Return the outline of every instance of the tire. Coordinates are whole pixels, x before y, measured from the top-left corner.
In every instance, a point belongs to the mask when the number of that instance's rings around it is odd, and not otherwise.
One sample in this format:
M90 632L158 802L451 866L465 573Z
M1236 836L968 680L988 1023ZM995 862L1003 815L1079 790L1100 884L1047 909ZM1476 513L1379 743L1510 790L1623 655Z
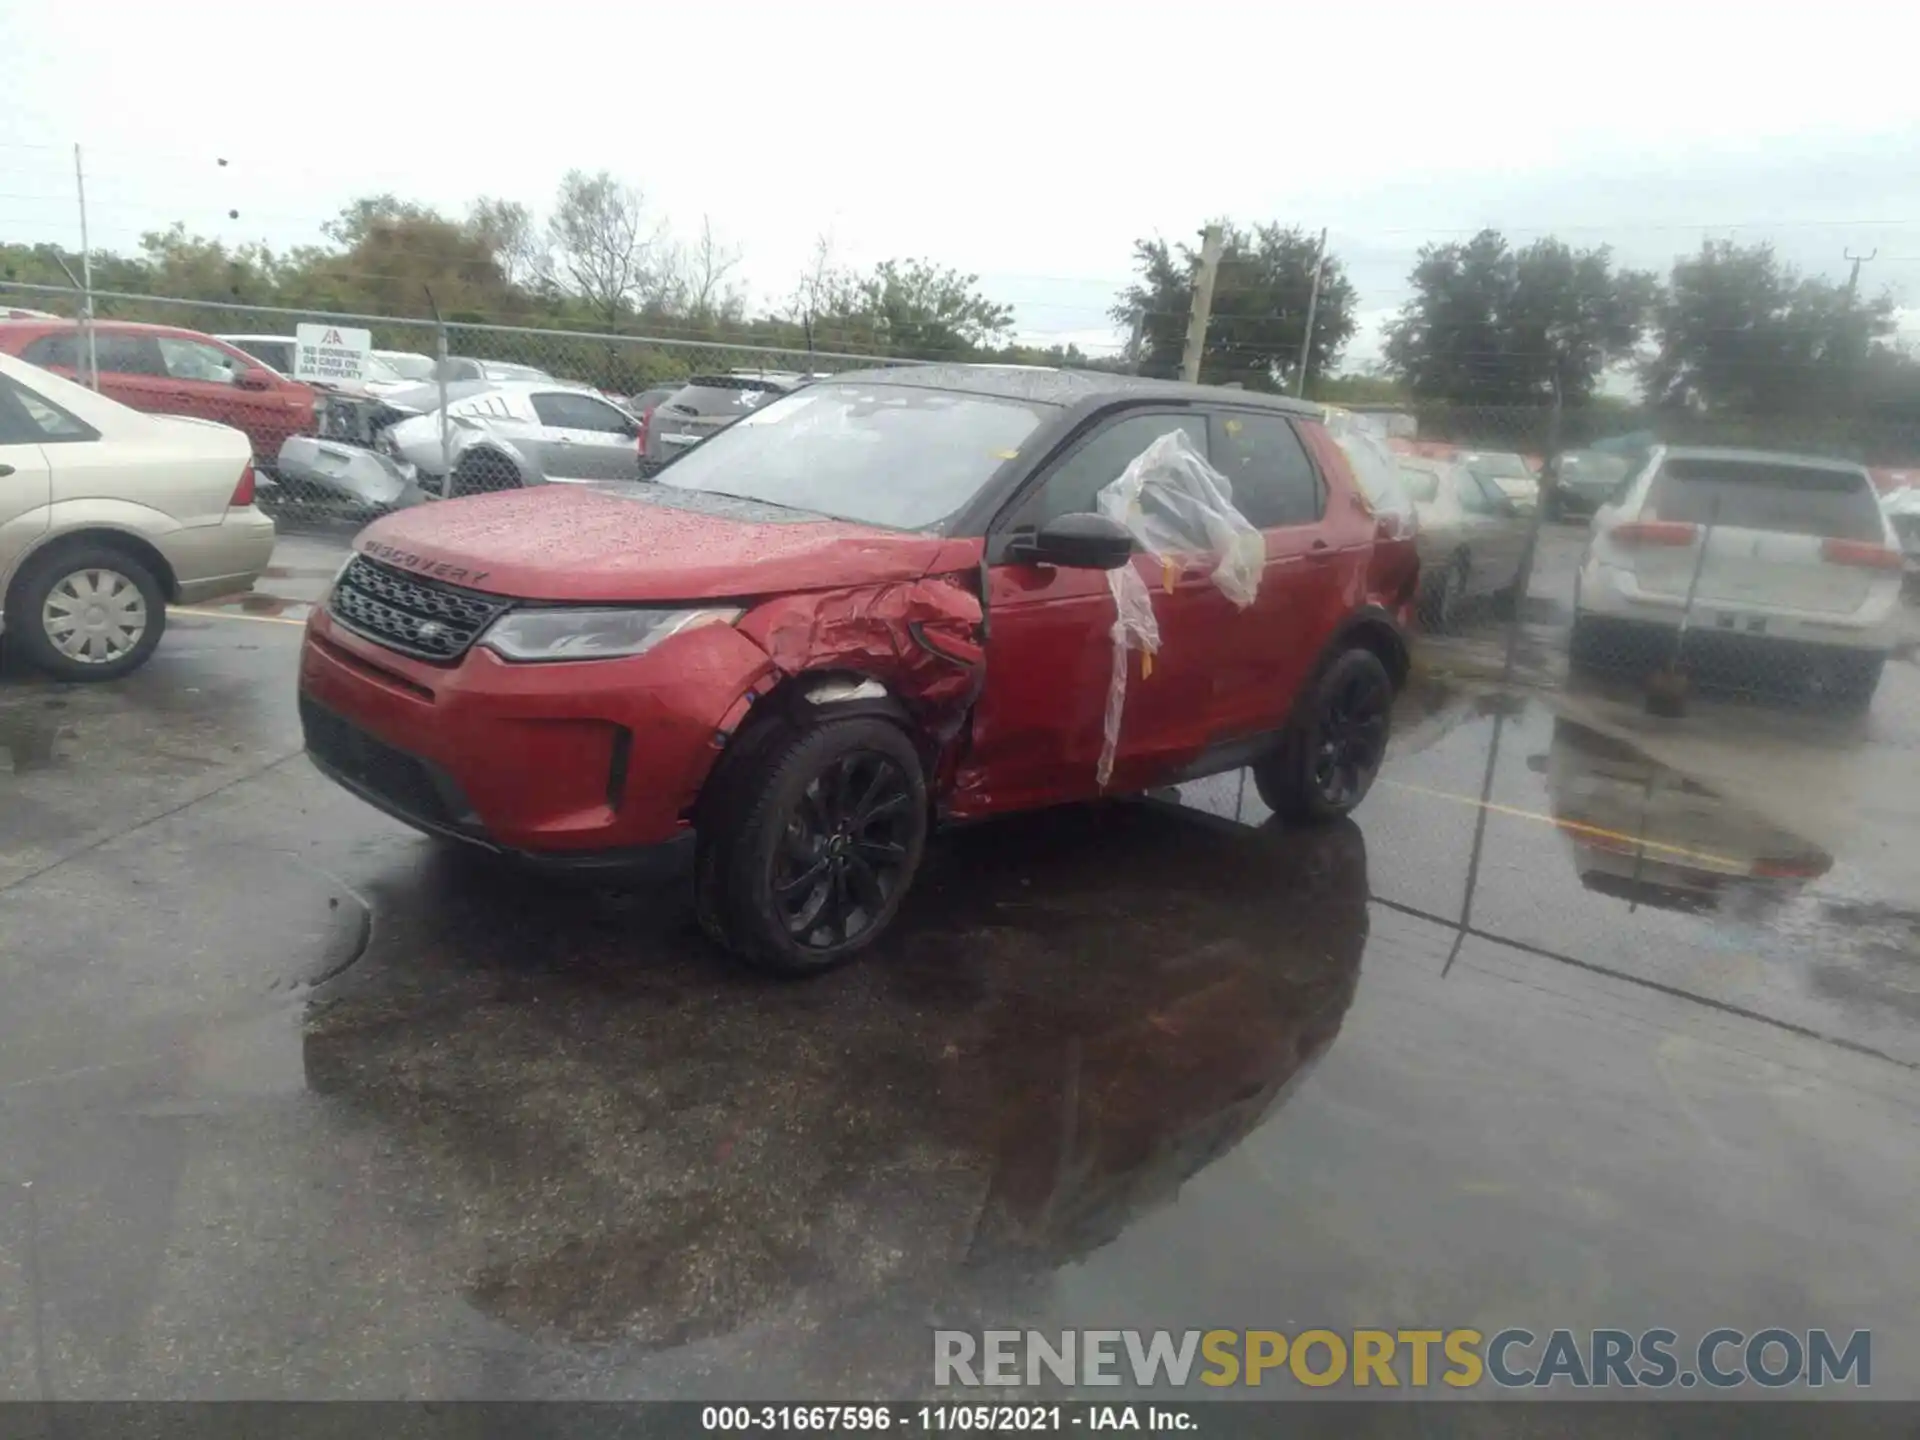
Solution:
M1457 627L1467 582L1469 562L1465 552L1455 552L1443 567L1423 574L1418 602L1418 611L1423 629L1435 634L1449 634Z
M522 478L515 464L496 451L481 449L464 456L455 466L451 491L453 498L522 488Z
M694 901L702 928L724 948L754 967L787 977L817 974L843 963L875 941L895 919L921 862L929 826L927 791L920 757L908 736L890 720L864 716L829 721L797 730L774 725L757 737L742 737L742 750L715 776L699 822Z
M29 664L49 675L68 681L108 681L123 677L145 664L164 635L167 599L157 579L145 564L115 546L83 542L61 546L31 560L15 584L9 609L8 632ZM78 622L62 628L63 619Z
M1343 652L1317 677L1281 747L1252 766L1259 797L1284 821L1326 824L1351 813L1364 799L1379 770L1390 735L1393 683L1384 665L1372 651L1357 648Z

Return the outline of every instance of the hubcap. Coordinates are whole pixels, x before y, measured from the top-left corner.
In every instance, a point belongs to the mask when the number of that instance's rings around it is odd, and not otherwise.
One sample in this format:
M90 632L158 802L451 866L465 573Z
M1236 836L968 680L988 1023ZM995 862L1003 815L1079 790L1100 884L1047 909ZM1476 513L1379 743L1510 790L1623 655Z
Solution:
M84 664L110 664L137 647L149 624L146 601L138 586L128 577L112 569L91 568L70 573L53 586L43 608L43 628L54 649L68 658Z
M1387 735L1391 700L1389 689L1378 676L1362 672L1347 679L1328 700L1319 725L1313 763L1313 783L1324 800L1333 806L1353 805L1364 796L1383 757Z
M772 866L773 900L793 941L807 949L828 950L846 943L870 927L898 889L908 859L912 828L912 789L906 772L891 756L863 750L840 758L809 784L789 814Z

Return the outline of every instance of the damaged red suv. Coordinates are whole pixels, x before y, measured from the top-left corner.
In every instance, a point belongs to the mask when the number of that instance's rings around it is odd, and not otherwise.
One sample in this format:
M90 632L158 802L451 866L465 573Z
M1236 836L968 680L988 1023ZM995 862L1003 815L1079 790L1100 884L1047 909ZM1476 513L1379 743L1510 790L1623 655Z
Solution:
M299 677L308 753L326 775L422 831L545 862L607 865L681 838L694 843L696 907L709 934L744 958L785 973L822 970L876 939L902 906L932 825L1146 789L1250 764L1263 799L1287 818L1318 822L1350 812L1382 762L1393 694L1406 675L1407 559L1385 538L1313 407L1277 397L1098 373L950 365L840 375L773 402L677 458L648 483L601 489L551 486L413 508L373 524L308 624ZM1217 508L1147 487L1115 515L1114 484L1154 449L1184 458ZM1151 599L1150 640L1115 622L1126 593ZM1223 538L1221 553L1166 542L1182 528Z

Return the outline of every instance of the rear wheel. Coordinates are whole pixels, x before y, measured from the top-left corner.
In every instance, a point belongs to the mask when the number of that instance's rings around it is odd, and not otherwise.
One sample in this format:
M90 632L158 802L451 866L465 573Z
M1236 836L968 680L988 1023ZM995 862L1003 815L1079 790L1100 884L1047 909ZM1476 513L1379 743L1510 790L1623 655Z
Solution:
M893 921L918 869L929 826L924 771L914 746L898 726L884 719L855 717L758 737L716 778L712 802L701 822L695 898L703 928L723 946L751 964L784 975L810 975L839 965L873 942Z
M521 488L522 482L518 469L510 460L494 451L481 450L470 453L459 461L454 469L452 493L455 497L494 492Z
M9 633L15 635L30 664L46 673L69 681L104 681L121 677L144 665L158 644L165 627L165 596L157 579L144 564L116 547L85 543L61 547L31 562L18 581L9 608Z
M1280 817L1296 822L1325 823L1350 813L1367 794L1383 760L1390 731L1393 685L1385 666L1371 650L1355 649L1344 652L1320 675L1281 748L1254 764L1253 773L1260 798Z

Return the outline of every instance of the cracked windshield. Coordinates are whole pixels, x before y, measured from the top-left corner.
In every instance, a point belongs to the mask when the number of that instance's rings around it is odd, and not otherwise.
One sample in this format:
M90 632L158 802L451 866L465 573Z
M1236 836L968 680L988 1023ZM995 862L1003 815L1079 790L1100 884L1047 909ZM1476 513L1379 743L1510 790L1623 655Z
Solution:
M1265 7L742 5L670 16L586 0L489 18L344 0L312 15L200 0L79 29L49 8L0 14L0 1433L405 1435L1170 1430L1198 1435L1907 1434L1920 1413L1920 97L1868 66L1890 22L1741 26L1696 0L1574 13L1376 1L1302 22ZM155 127L184 95L272 80L289 103L223 107L225 123Z

